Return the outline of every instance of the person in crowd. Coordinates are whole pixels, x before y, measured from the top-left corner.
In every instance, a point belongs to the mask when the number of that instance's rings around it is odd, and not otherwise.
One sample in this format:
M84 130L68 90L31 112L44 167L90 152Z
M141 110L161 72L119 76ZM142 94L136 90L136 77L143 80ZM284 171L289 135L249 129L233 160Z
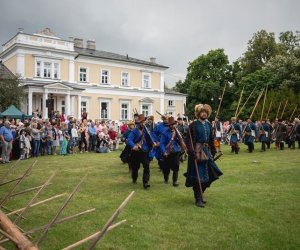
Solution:
M255 124L255 123L252 122L250 117L246 119L246 125L244 129L244 135L243 133L244 138L244 142L248 147L248 152L251 153L254 151L254 141L257 136L257 128Z
M35 123L32 124L31 136L33 141L34 141L34 145L33 149L34 149L33 153L33 157L36 157L36 159L39 155L40 148L40 144L41 136L40 137L41 130L37 129L37 124Z
M76 128L76 123L74 122L73 121L72 126L71 133L70 146L72 154L75 154L76 152L76 148L78 144L78 132Z
M135 122L137 123L137 127L133 129L128 138L128 144L132 151L132 170L131 175L133 184L137 184L138 172L141 163L144 169L143 174L143 185L144 189L148 189L150 187L149 180L150 180L149 155L151 148L156 146L156 144L152 144L152 141L148 132L144 128L145 124L144 124L146 119L143 114L140 114Z
M132 168L131 150L130 146L129 146L127 141L130 134L134 128L135 126L135 122L133 121L129 121L127 125L128 128L127 129L125 133L124 132L121 138L121 141L125 143L125 147L120 156L121 160L123 163L127 163L128 165L129 172L131 172Z
M88 145L87 141L88 143L88 128L87 121L85 118L82 122L79 130L81 139L79 146L80 150L80 153L84 152L88 152L87 149Z
M111 149L109 150L114 151L119 149L119 142L118 133L116 132L114 127L112 126L110 129L109 127L108 134L110 138L111 145Z
M223 174L214 161L214 156L216 152L214 144L214 140L212 132L212 127L208 119L212 111L211 107L207 104L199 104L195 106L195 115L196 119L189 126L189 132L191 136L187 137L186 144L188 152L188 163L187 172L185 173L186 179L186 187L193 187L195 201L196 207L204 207L206 202L204 199L203 194L207 188L211 185L212 182L219 178Z
M89 140L88 151L94 151L95 149L96 142L97 138L97 130L95 126L95 123L93 122L91 122L90 126L88 128Z
M10 127L10 123L7 119L4 123L4 127L3 125L0 129L0 138L2 146L2 163L9 163L10 161L10 154L12 149L13 137L12 132Z
M266 122L266 120L262 120L260 124L259 125L259 139L261 143L261 152L265 152L266 150L266 144L268 140L270 132L269 126Z
M160 144L161 151L163 156L164 163L163 168L164 182L167 184L169 180L170 169L173 173L172 178L174 188L178 186L178 176L180 161L180 155L182 150L186 150L183 148L182 149L180 145L184 144L184 147L186 146L185 145L181 136L178 131L175 127L176 123L177 123L173 116L168 118L168 123L169 127L165 129L161 135Z
M231 119L231 123L228 130L229 138L231 139L229 139L231 147L231 151L232 153L235 152L235 154L238 154L240 148L238 144L239 141L242 136L242 131L241 127L239 123L237 123L237 119L236 117L232 117Z

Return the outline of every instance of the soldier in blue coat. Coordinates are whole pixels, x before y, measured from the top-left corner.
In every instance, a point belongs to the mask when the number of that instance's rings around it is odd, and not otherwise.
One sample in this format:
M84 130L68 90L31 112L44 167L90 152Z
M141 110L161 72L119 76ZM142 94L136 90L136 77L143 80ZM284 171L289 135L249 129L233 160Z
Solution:
M248 147L248 152L251 153L253 152L254 148L254 140L257 136L257 129L255 123L254 124L251 120L251 118L248 118L246 119L247 123L244 130L244 141L245 143Z
M187 137L186 143L188 154L188 162L187 173L183 174L186 176L186 181L185 185L188 187L193 187L195 202L196 206L203 207L206 202L203 198L203 194L206 189L210 186L212 182L219 178L223 174L215 163L213 158L216 152L214 144L214 140L212 132L212 127L209 121L207 120L212 111L210 106L206 104L199 104L195 106L195 116L197 119L192 122L189 126L189 133L190 133ZM200 184L199 181L199 176L200 178Z
M155 126L152 133L152 137L156 144L159 146L160 141L161 137L161 136L164 131L168 126L168 115L162 115L161 118L163 122L158 124L156 127ZM164 161L163 160L163 155L161 151L160 147L156 147L155 153L155 157L158 161L158 163L160 170L163 170Z
M227 132L229 134L230 140L231 151L232 153L235 152L235 154L238 154L240 148L238 143L240 139L242 136L242 132L241 127L239 123L237 123L237 119L236 117L232 117L231 119L231 123Z
M131 154L131 149L129 145L128 144L128 138L130 134L134 128L135 126L135 122L133 121L129 121L127 125L129 125L128 126L127 130L123 134L121 138L121 141L125 143L125 147L122 152L120 156L121 159L123 163L128 163L129 172L131 172L132 167Z
M176 122L173 116L168 119L168 123L169 127L165 129L161 136L160 143L160 148L163 156L164 162L163 169L164 179L165 183L168 183L170 171L171 169L173 172L173 177L172 175L173 184L174 188L178 186L177 180L178 182L178 174L180 162L180 156L182 149L183 148L180 148L185 146L182 137L180 137L179 132L175 127Z
M141 163L143 166L143 187L146 189L150 187L149 181L150 179L150 171L149 166L150 162L149 157L149 153L152 147L155 147L156 145L152 143L150 136L145 128L144 129L145 123L145 118L143 114L140 114L136 120L137 127L133 129L128 138L127 143L131 149L132 170L131 172L132 180L133 184L136 184L138 176L138 172Z
M267 125L266 120L262 120L259 126L259 139L261 143L261 152L267 151L266 150L266 144L268 141L269 136L270 132L270 128L268 124Z

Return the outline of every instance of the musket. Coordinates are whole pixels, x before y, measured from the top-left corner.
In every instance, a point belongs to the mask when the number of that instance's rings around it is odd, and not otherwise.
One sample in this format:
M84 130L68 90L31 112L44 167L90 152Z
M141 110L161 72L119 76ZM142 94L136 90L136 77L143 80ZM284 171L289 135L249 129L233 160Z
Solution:
M199 176L198 166L196 158L195 157L194 162L195 168L197 176L197 180L198 182L199 188L201 195L202 201L203 199L203 193L201 185L200 174ZM189 126L188 131L189 137L191 148L192 146L192 151L195 152L192 138L190 128ZM186 106L184 103L184 111L186 115L187 113ZM186 116L188 124L189 124L189 120L187 116Z
M144 127L150 138L152 142L152 144L156 145L154 144L156 144L153 139L150 132L145 124Z
M220 108L222 102L226 87L226 83L225 83L222 95L218 108L216 115L216 118L218 116Z
M286 106L288 102L288 101L287 99L285 104L280 118L282 119Z
M220 153L217 153L219 154L214 157L214 161L218 160L219 159L220 159L223 154L221 151Z

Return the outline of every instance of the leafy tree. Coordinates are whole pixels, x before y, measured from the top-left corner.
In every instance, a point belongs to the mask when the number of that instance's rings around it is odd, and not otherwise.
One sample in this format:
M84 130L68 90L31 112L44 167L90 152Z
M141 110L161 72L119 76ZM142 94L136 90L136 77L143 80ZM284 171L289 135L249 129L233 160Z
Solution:
M273 56L277 55L278 51L278 47L275 40L275 36L273 32L269 33L265 30L261 30L253 35L252 39L248 42L248 46L247 50L244 54L244 55L241 59L241 64L243 69L243 73L244 75L255 72L257 70L262 68Z
M279 44L284 51L289 54L294 54L295 52L295 51L299 50L300 46L300 32L298 31L295 32L295 34L291 31L287 31L285 32L281 32L279 38L280 42Z
M20 108L21 101L24 96L24 89L20 84L20 78L18 77L8 77L2 73L0 71L0 109L2 112L6 109L11 105L15 105L18 108Z

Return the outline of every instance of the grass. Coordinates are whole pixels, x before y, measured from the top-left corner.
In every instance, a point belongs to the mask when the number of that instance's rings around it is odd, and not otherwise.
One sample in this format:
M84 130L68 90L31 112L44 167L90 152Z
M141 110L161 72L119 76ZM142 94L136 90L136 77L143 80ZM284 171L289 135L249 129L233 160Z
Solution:
M185 187L183 174L186 169L186 161L180 167L179 188L164 184L156 161L151 163L151 189L143 190L141 180L142 168L139 172L138 185L132 186L127 166L120 163L119 152L104 154L87 153L65 156L50 156L40 157L30 176L19 185L16 192L31 187L41 185L56 169L58 172L50 185L39 195L38 201L63 192L71 193L84 174L89 175L72 200L59 218L92 208L96 208L95 212L53 227L40 245L41 249L61 249L101 229L112 214L132 190L136 192L116 221L127 219L126 223L107 233L97 245L97 249L300 249L300 243L300 184L300 164L299 149L279 151L274 149L260 154L258 143L253 154L248 154L243 146L239 155L231 154L228 146L223 146L224 156L217 163L225 174L204 193L208 202L204 209L198 208L194 205L192 189ZM25 215L27 219L18 223L25 231L37 226L48 224L67 196L31 209ZM25 206L35 193L31 192L10 199L4 204L13 210ZM34 158L18 163L16 170L6 180L19 176L34 162ZM0 187L0 197L2 197L12 188L13 183ZM0 165L0 178L11 165ZM33 235L33 241L39 237L40 232ZM14 249L12 245L6 243L5 248ZM87 243L78 249L86 249Z

